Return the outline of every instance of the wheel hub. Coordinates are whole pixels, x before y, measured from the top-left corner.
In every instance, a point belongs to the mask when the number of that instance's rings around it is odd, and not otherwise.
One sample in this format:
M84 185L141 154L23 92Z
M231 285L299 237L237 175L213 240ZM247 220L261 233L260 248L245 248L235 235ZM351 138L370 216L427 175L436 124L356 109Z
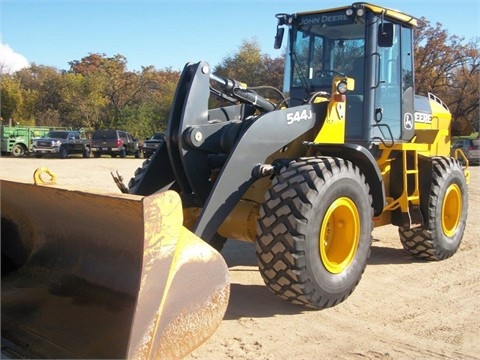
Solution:
M341 273L353 260L358 246L360 234L360 217L355 203L349 198L343 197L337 199L331 204L326 213L320 229L319 241L320 255L323 264L328 271L335 274Z
M453 236L458 226L460 220L462 205L462 200L461 193L460 189L457 184L451 184L447 189L443 203L441 211L442 227L444 234L448 237Z

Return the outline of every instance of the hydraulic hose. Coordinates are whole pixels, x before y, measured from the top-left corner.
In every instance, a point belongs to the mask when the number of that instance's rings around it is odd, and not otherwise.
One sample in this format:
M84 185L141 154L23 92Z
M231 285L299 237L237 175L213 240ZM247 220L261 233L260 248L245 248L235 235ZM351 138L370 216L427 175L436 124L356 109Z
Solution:
M244 85L237 81L232 79L224 78L218 76L214 74L210 74L210 79L214 81L221 86L224 91L228 92L228 95L234 97L239 100L248 103L261 110L267 112L275 110L275 105L270 102L266 99L254 91L246 89Z

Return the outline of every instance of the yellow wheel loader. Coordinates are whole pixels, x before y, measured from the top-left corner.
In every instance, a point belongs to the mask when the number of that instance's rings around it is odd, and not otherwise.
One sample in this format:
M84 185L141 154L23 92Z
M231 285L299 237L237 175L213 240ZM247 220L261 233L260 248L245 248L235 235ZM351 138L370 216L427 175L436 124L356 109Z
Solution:
M226 238L255 242L259 269L266 284L274 293L290 302L317 308L333 306L347 299L359 282L367 263L374 227L390 224L398 227L399 239L407 252L427 260L443 260L453 255L461 243L467 218L469 169L460 163L461 152L454 158L450 157L451 115L447 106L435 95L417 96L414 90L413 28L418 24L416 19L401 12L365 3L355 3L349 6L305 13L279 14L275 46L280 49L286 28L288 35L285 75L286 93L264 86L272 98L262 97L262 87L249 88L244 83L214 75L206 62L187 64L180 78L165 135L165 142L131 179L128 188L129 193L147 195L171 189L181 194L187 226L198 236L220 250ZM210 94L227 102L223 107L209 108Z
M2 181L2 349L8 348L11 354L29 357L148 358L182 357L212 333L223 316L228 298L227 268L215 248L220 250L227 239L255 242L260 273L269 289L289 302L315 308L325 308L341 303L354 291L367 264L374 226L396 225L403 248L414 256L430 260L443 260L455 254L463 237L468 208L468 162L460 151L450 158L451 116L447 106L435 95L417 96L414 91L413 29L418 21L405 13L365 3L355 3L349 6L297 14L279 14L275 46L281 49L284 31L289 30L285 71L286 93L274 90L275 98L261 96L262 87L251 88L240 82L215 75L207 62L188 63L182 72L171 109L163 144L137 171L126 187L119 178L115 180L124 194L117 195ZM209 107L210 97L224 101L225 106Z

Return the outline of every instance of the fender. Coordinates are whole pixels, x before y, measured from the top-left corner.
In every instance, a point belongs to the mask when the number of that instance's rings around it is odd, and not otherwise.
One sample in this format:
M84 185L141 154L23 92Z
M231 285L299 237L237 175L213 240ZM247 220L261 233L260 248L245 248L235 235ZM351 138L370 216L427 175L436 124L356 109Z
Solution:
M370 192L372 196L374 212L374 216L379 216L383 211L386 199L385 194L385 186L381 172L372 154L364 147L360 145L347 143L345 144L325 144L311 143L310 145L320 152L322 155L338 157L348 160L360 168L362 172L365 176L370 188Z

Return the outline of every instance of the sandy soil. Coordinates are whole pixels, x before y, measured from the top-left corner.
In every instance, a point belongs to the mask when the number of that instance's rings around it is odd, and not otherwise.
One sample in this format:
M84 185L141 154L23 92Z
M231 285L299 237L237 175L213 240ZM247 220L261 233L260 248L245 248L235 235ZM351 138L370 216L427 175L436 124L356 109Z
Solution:
M225 317L215 334L204 344L189 355L187 359L423 359L480 359L480 248L479 244L480 234L480 167L473 167L469 190L469 214L467 227L459 251L450 259L440 262L428 262L416 260L403 251L396 228L391 226L375 229L372 252L362 280L352 295L343 303L333 308L319 311L291 305L275 297L264 285L257 268L253 244L229 240L223 252L230 270L231 284L231 298ZM30 159L0 158L0 176L4 178L29 180L37 167L46 166L56 173L60 185L79 185L119 193L109 172L117 170L128 180L142 163L142 159Z

